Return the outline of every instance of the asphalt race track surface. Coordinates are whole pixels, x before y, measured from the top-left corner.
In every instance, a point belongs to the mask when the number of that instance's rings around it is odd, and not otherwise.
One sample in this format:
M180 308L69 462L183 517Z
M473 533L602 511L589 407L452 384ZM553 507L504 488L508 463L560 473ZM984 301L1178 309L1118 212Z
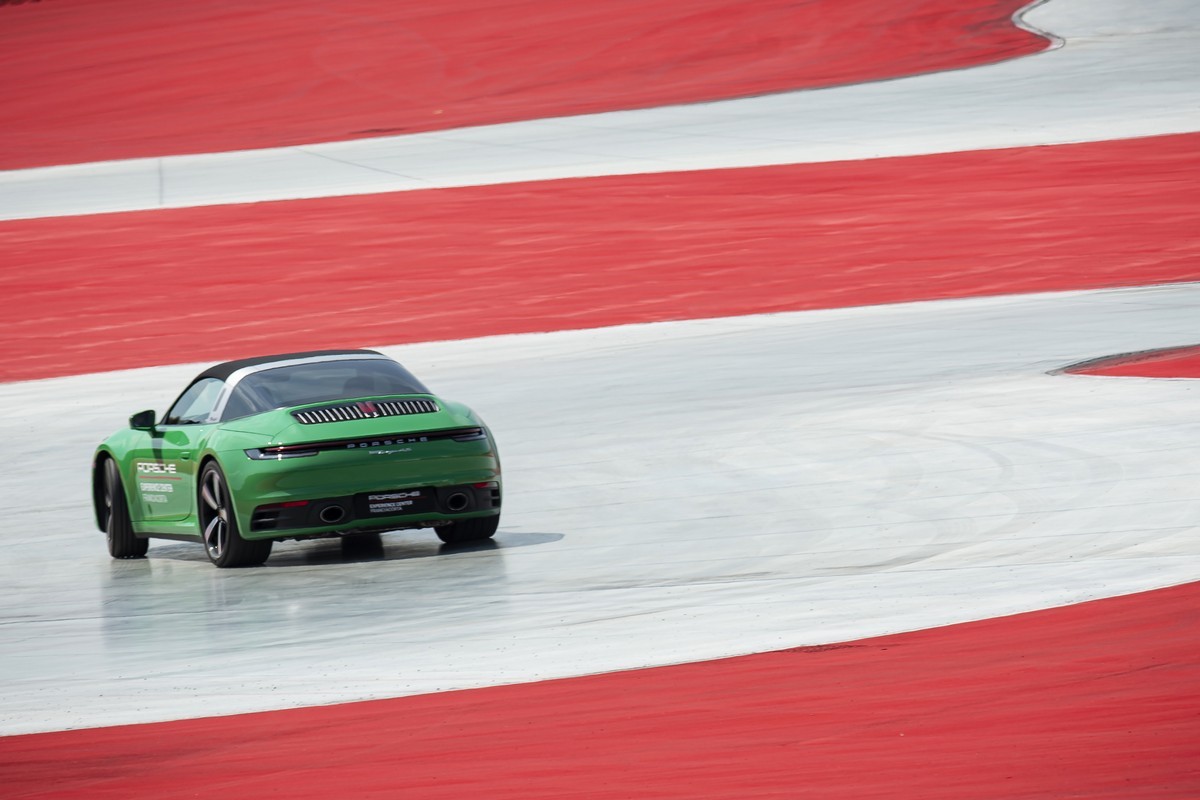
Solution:
M944 52L993 62L1007 42L1037 43L1024 57L957 70L898 69L911 29L860 72L890 68L898 79L681 106L601 113L527 122L279 148L0 172L0 241L6 307L0 436L10 468L0 473L6 529L0 580L14 599L0 617L0 784L15 797L329 796L494 797L1063 797L1194 797L1200 794L1200 721L1196 718L1200 501L1194 357L1200 308L1195 161L1200 115L1194 4L1056 0L1023 11L1004 39L994 23L1000 4L976 3L978 42L952 42ZM441 393L471 402L499 433L506 465L506 513L495 543L454 551L424 532L392 533L364 543L285 543L260 570L215 571L196 545L156 542L142 561L109 561L90 519L87 466L93 445L141 407L162 406L206 361L312 343L383 346ZM7 14L73 8L49 1L1 8Z

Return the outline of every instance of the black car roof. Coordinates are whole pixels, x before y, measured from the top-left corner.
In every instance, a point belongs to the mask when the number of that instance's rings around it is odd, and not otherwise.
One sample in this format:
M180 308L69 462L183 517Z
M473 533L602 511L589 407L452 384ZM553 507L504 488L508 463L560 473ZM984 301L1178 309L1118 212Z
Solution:
M382 354L372 350L358 349L360 350L326 350L299 352L247 358L220 363L208 368L197 376L193 382L206 378L217 378L221 380L227 380L233 373L242 368L262 365L274 362L325 356L358 355L372 355L377 356Z

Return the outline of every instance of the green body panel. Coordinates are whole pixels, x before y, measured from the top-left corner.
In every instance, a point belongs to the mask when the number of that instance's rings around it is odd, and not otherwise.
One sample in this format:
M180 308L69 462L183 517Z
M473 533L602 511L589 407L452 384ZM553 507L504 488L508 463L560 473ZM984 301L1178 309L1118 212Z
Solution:
M437 412L302 425L285 408L223 423L156 426L153 430L123 429L104 441L96 451L96 466L106 456L117 460L136 534L201 538L197 514L199 473L210 459L218 462L229 486L240 533L244 539L282 539L361 529L424 527L414 524L499 515L499 508L455 514L429 512L416 515L379 516L336 525L263 531L251 530L251 517L257 506L293 501L312 500L421 487L439 487L501 481L500 458L489 430L466 406L421 394L438 402L442 410ZM249 458L246 450L282 445L294 445L369 438L379 445L322 451L312 456L264 460ZM482 428L487 437L475 441L433 440L386 444L389 435L418 436L422 433L462 428Z

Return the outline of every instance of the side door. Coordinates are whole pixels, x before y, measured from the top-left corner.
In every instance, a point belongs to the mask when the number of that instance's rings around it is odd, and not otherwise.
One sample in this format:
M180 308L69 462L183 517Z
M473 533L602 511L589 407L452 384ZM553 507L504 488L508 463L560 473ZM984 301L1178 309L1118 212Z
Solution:
M142 518L148 521L180 521L193 513L196 501L198 454L214 424L209 420L224 384L217 378L202 378L189 386L151 433L146 448L135 453L133 468Z

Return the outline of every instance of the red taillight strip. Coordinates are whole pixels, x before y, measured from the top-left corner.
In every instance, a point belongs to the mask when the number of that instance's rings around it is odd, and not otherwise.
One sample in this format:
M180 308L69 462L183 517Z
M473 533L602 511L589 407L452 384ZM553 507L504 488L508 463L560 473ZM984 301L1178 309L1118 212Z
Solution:
M308 505L310 501L304 500L292 501L262 505L255 509L255 513L266 511L271 511L283 508L303 507Z
M247 457L257 460L267 460L311 456L323 451L347 450L420 443L443 440L466 442L485 440L487 436L482 428L475 427L402 434L393 434L364 438L339 440L287 445L276 445L246 450Z

